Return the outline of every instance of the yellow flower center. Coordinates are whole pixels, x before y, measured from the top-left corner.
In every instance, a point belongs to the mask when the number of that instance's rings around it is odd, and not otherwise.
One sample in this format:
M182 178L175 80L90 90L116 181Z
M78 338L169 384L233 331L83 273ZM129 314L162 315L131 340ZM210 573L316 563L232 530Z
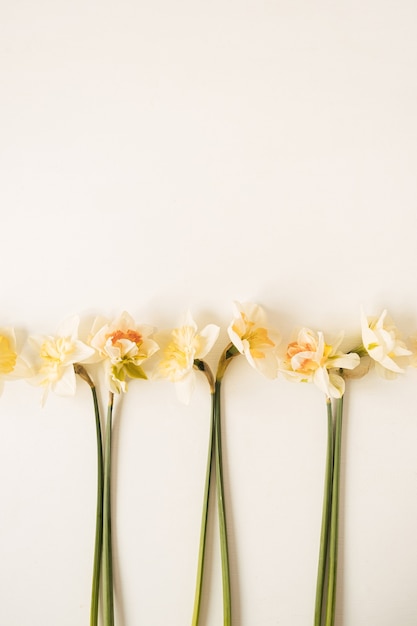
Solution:
M177 375L192 367L192 361L196 352L200 346L200 341L198 335L195 335L195 330L190 326L186 326L172 331L173 341L170 342L164 351L164 358L161 363L161 367L166 370L171 372L171 376Z
M0 335L0 374L7 374L12 372L16 364L17 354L11 349L9 340L7 337Z
M267 328L256 327L256 323L248 319L246 315L242 312L241 316L246 326L244 333L242 335L237 323L232 326L234 332L241 337L242 340L248 341L250 347L250 351L253 357L258 359L265 358L264 348L269 346L272 347L276 344L269 338Z
M63 337L59 337L51 340L46 340L42 345L40 351L40 356L49 366L58 365L64 361L66 357L70 355L74 350L75 347L73 342L69 338Z

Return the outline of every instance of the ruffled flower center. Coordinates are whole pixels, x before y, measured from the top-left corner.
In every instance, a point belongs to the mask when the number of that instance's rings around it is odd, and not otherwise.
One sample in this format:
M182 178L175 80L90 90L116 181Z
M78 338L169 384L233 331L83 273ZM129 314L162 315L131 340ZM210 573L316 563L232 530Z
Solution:
M9 340L7 337L0 335L0 374L7 374L13 371L15 367L17 359L17 354L11 349Z

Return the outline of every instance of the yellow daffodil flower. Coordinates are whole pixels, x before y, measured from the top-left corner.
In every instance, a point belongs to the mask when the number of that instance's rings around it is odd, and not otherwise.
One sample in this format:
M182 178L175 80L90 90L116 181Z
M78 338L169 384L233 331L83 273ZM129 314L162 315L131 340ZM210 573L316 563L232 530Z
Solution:
M354 353L348 354L338 351L343 335L339 336L333 346L325 343L323 332L315 332L307 328L302 328L298 334L297 340L288 345L286 354L282 364L282 370L287 377L298 382L314 382L328 397L341 398L345 390L345 380L335 371L341 369L353 370L360 364L360 357Z
M384 310L378 318L368 320L363 310L361 316L361 323L363 347L375 363L376 371L385 378L391 379L404 372L402 365L407 364L408 359L403 357L410 357L412 353L400 338L400 334L398 330L391 320L387 316L387 310Z
M178 399L186 404L189 403L195 384L195 361L203 359L211 350L219 335L219 327L213 324L206 325L199 333L197 326L190 313L186 313L184 325L173 330L166 345L163 350L163 355L155 371L155 378L166 378L174 383Z
M234 302L235 316L228 329L228 334L232 343L238 351L245 356L250 365L268 378L276 378L278 371L278 365L277 348L281 338L279 332L266 328L266 314L260 306L252 303L244 303Z
M67 396L75 394L76 384L76 378L74 368L74 364L88 360L94 353L94 349L90 347L78 339L79 318L74 316L61 324L55 336L33 336L28 339L29 348L31 352L29 358L32 363L32 376L27 379L30 383L44 388L41 404L43 405L50 390L59 395Z
M105 361L107 383L110 391L114 393L127 392L127 378L148 378L140 365L158 350L160 346L149 336L154 332L152 327L143 325L139 326L127 312L123 312L115 321L106 321L98 317L93 325L92 336L89 343L96 350L98 359Z

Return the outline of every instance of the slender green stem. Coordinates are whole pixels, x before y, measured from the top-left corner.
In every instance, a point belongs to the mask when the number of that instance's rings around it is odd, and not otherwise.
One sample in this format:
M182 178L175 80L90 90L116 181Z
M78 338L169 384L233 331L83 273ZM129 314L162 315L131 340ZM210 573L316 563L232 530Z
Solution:
M342 427L343 403L343 397L336 400L335 433L335 444L334 455L333 478L331 519L330 530L329 561L328 584L325 626L333 626L335 618L337 565L338 549L339 493L341 461Z
M321 626L322 622L322 613L324 586L328 548L332 489L333 459L333 421L331 401L328 397L326 400L327 412L327 445L325 474L321 530L318 569L314 621L314 626Z
M226 516L224 496L224 488L222 458L221 427L221 380L216 380L215 387L214 402L215 424L215 449L216 471L216 481L218 505L221 556L222 572L223 596L223 604L224 626L231 626L231 600L230 577L227 539Z
M103 460L102 439L99 410L98 405L96 389L93 385L91 389L93 397L95 416L97 447L97 494L95 544L92 588L90 618L90 626L97 626L98 622L99 588L100 590L100 574L102 553L103 537Z
M199 553L198 558L197 574L192 626L197 626L199 622L202 588L204 568L207 528L209 503L210 487L213 461L214 441L215 425L214 427L215 413L215 395L212 391L211 396L211 414L210 431L206 471L203 506L200 535Z
M103 516L103 618L104 626L114 626L113 584L112 559L111 520L111 451L113 403L114 395L110 392L109 397L105 438L104 482L104 494L103 503L104 507Z

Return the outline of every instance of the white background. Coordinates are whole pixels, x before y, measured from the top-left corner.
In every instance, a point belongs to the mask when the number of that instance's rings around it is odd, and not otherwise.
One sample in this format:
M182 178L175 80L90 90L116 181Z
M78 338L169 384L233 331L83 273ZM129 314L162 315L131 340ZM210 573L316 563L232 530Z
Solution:
M188 307L200 326L213 321L222 327L219 343L209 359L213 368L225 343L234 299L261 303L286 344L294 327L305 325L332 334L344 329L348 348L356 342L361 304L370 316L387 307L406 337L417 331L417 182L417 6L413 0L326 1L122 1L2 0L0 24L1 326L14 325L22 340L30 333L54 333L61 319L78 312L86 321L98 314L113 317L126 308L137 320L163 329L177 325ZM232 580L234 626L308 626L312 624L323 483L326 420L324 397L313 387L263 379L241 357L228 368L223 387L224 446ZM0 626L79 626L88 624L95 513L95 433L90 391L80 380L75 398L50 397L42 410L39 390L19 381L8 384L0 401ZM115 408L114 545L117 626L183 626L191 622L209 420L209 393L202 377L189 407L180 405L169 382L135 381ZM344 433L337 626L414 626L417 622L417 445L416 370L390 383L371 373L347 389ZM219 546L213 507L201 626L215 626L222 621Z

